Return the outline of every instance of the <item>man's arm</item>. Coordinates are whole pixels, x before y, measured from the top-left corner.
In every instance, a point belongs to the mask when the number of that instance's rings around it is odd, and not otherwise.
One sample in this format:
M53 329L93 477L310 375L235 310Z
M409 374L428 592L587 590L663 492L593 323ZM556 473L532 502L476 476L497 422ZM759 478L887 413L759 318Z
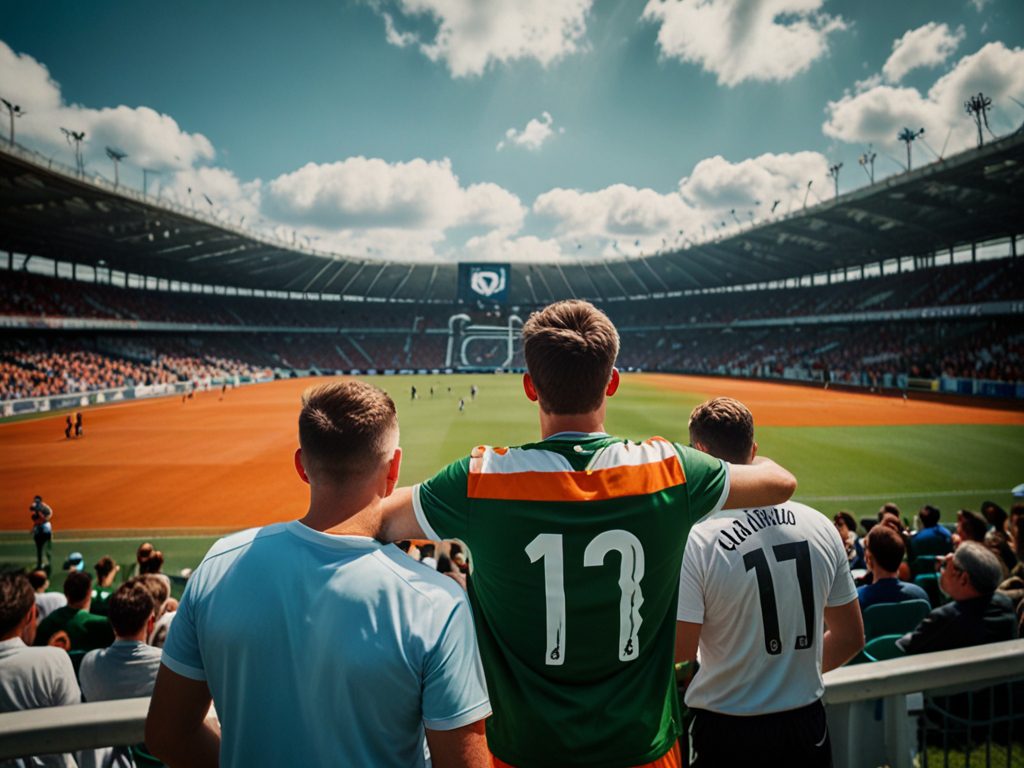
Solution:
M771 460L763 457L757 457L752 464L746 465L729 464L730 486L724 509L744 509L769 506L782 503L790 499L797 488L797 480L790 472Z
M431 755L432 765L436 768L491 768L491 761L485 735L484 721L480 720L465 726L450 730L434 730L426 729L426 736Z
M205 681L192 679L179 675L161 663L145 725L145 741L147 749L171 768L178 766L215 766L219 765L220 734L205 720L211 704L211 695Z
M822 671L826 672L839 667L859 652L864 646L864 629L859 600L855 599L850 602L836 607L825 607L824 614L826 628L823 641Z
M677 621L675 652L675 659L676 663L696 660L702 624L683 621Z
M411 486L396 489L393 493L382 500L381 517L381 527L378 538L385 542L392 542L410 539L422 539L427 538L416 518L413 503Z

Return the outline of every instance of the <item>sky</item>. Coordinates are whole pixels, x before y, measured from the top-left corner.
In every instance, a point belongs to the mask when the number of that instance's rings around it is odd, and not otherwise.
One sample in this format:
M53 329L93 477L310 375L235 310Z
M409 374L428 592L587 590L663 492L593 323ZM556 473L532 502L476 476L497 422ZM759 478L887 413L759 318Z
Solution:
M839 193L863 187L870 179L859 158L873 152L875 180L905 172L906 150L896 135L903 128L926 130L911 146L914 167L977 145L977 131L962 102L980 91L992 99L986 142L1024 125L1024 4L1018 0L907 0L901 4L841 0L371 0L141 3L124 0L46 0L0 5L0 95L26 113L15 121L16 140L55 162L74 165L74 152L60 128L86 132L82 147L87 174L114 179L107 146L128 154L118 167L121 184L141 190L145 167L147 193L312 248L362 258L428 261L587 260L646 254L695 242L834 196L830 167L839 163ZM8 112L0 109L0 137L9 137Z

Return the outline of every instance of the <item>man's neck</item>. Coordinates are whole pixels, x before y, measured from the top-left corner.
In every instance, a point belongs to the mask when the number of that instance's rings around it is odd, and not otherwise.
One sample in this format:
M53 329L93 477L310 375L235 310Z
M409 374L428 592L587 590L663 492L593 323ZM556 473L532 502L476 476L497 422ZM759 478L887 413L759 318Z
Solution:
M314 530L334 535L355 535L376 538L381 532L381 506L379 497L358 492L345 493L343 489L333 489L311 488L310 506L306 515L298 521Z
M148 634L145 627L137 633L132 635L119 635L115 633L115 639L118 641L137 642L144 643Z
M892 572L883 570L879 568L875 568L873 574L875 583L876 582L886 579L894 579L898 578L898 572Z
M91 603L91 596L84 600L79 602L73 603L69 601L67 607L74 609L88 611L90 607Z
M604 432L604 422L605 408L603 404L598 410L584 414L553 414L540 410L540 419L541 435L543 439L562 432L568 432L591 433Z

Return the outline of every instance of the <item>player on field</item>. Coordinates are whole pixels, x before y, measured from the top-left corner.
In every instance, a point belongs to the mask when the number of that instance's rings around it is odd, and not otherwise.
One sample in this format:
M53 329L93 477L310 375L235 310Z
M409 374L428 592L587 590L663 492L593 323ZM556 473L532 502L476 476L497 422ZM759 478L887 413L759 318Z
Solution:
M695 716L690 729L690 765L694 768L756 764L760 766L831 766L831 749L821 697L825 693L821 673L840 666L864 646L864 634L859 604L843 543L831 521L812 508L792 501L778 505L716 510L693 526L685 549L678 601L677 659L693 660L700 649L700 666L684 700ZM695 408L688 423L692 446L737 465L755 461L757 446L753 439L753 418L744 404L729 398L715 398Z
M690 524L727 502L732 506L766 505L786 500L796 486L792 475L770 461L739 468L658 437L636 443L604 433L606 398L620 386L615 364L619 336L607 317L587 302L558 302L531 316L522 331L528 372L523 380L526 397L539 403L540 441L513 448L480 447L418 486L398 490L384 505L384 538L462 539L470 554L469 593L494 714L487 724L487 738L497 766L617 768L648 765L679 766L680 715L672 665L678 573Z

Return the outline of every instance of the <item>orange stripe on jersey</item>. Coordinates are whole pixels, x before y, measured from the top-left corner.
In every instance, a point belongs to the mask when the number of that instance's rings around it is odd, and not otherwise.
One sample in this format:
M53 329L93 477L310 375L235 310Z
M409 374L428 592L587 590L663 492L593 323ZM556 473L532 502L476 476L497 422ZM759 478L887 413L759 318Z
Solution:
M661 461L635 465L627 465L589 471L484 473L470 469L468 480L468 498L555 502L594 501L650 494L685 484L685 477L679 457L672 456Z

